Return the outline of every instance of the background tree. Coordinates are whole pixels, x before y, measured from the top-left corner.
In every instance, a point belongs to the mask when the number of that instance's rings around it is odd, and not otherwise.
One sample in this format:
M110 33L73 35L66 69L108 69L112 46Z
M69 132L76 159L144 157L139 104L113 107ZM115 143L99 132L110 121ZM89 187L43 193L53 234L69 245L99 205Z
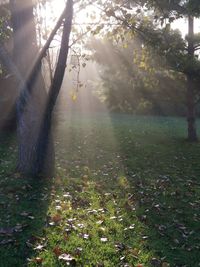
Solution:
M161 59L143 45L141 41L136 38L135 41L131 38L124 46L124 42L116 42L112 40L107 40L105 36L105 39L96 39L92 41L90 46L93 50L94 58L100 65L102 83L100 83L99 87L104 87L100 91L109 107L113 111L137 114L154 115L170 115L183 116L185 112L184 101L185 85L184 77L176 72L167 70L161 63Z
M139 38L145 43L154 48L155 51L165 59L169 69L177 71L184 74L187 81L187 91L185 95L187 106L188 136L188 141L197 141L197 136L195 120L196 116L195 105L196 107L196 99L199 98L198 82L199 78L199 61L197 52L199 48L199 36L194 34L194 18L198 18L200 14L200 2L195 0L180 1L172 0L173 1L163 0L165 1L143 0L138 1L130 0L126 1L116 0L118 1L109 2L105 5L99 7L104 14L104 18L111 18L111 21L117 21L117 25L112 27L111 31L124 33L124 30L130 34L138 34ZM170 24L180 18L186 18L188 21L188 34L185 38L170 29Z
M178 69L185 74L187 81L187 90L186 99L187 105L188 135L188 141L197 141L197 135L195 119L196 117L195 104L195 98L199 96L194 94L199 91L197 88L197 82L199 78L200 68L200 63L196 54L199 49L200 40L198 35L194 35L194 17L198 18L200 15L200 5L199 1L193 0L189 0L187 1L147 1L147 5L155 8L155 10L160 12L155 14L162 20L168 20L168 24L181 17L187 18L188 23L188 33L185 39L185 50L179 51L179 57L180 58L176 57L176 64L181 65L182 69L178 68ZM172 67L176 67L173 64Z

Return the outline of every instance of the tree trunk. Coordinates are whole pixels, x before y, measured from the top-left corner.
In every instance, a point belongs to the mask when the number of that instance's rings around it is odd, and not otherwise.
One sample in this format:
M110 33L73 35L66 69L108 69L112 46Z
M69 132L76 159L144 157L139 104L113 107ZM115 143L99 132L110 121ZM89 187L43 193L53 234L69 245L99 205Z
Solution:
M195 104L195 99L194 84L194 80L192 72L188 72L187 75L187 111L188 131L188 141L192 142L196 142L198 140L197 136L196 123ZM191 61L193 60L195 55L194 42L194 20L193 16L189 16L188 21L188 54Z
M17 103L18 125L19 153L19 170L25 174L29 174L33 177L36 173L36 169L42 169L35 166L37 159L36 155L40 154L39 147L36 151L36 146L37 140L33 143L31 134L35 130L31 128L30 117L30 107L33 107L35 113L35 107L31 104L41 99L36 99L34 102L32 98L35 89L35 84L40 73L41 62L47 51L56 33L62 24L63 20L66 16L66 9L65 9L58 20L56 24L44 46L36 58L35 62L33 67L28 74L26 80L19 70L15 63L12 59L2 43L0 41L0 58L4 68L14 76L19 86L19 94ZM54 157L51 155L54 155L51 144L53 144L50 131L48 131L48 144L46 147L46 153L42 155L44 156L42 161L49 164L43 164L43 174L45 168L45 175L49 175L50 172L51 174L52 166L54 170ZM57 66L57 75L55 76L54 87L53 93L57 86L61 86L63 71L59 77L59 69ZM64 54L63 61L60 55L62 71L65 69L68 46L62 46L66 48L66 54ZM40 125L44 122L43 128L46 124L45 117L43 112L38 119L35 115L35 120L40 119ZM70 30L66 32L66 37L67 45L68 41L67 36L69 37ZM72 8L69 9L68 13L72 15ZM27 144L28 136L30 130L29 144ZM33 138L38 140L38 134ZM46 110L46 105L44 105L43 110ZM23 137L25 138L25 142L23 142ZM40 135L41 137L41 131L39 131ZM49 124L51 124L51 119Z
M41 125L47 98L47 93L45 89L45 84L42 75L40 65L35 78L33 80L31 85L32 89L30 93L27 89L23 96L23 102L19 91L20 96L17 101L17 122L18 144L18 170L25 174L32 174L32 165L35 158L35 148ZM16 0L10 0L11 17L13 28L13 60L21 76L24 80L26 82L35 63L35 58L39 51L37 44L36 29L33 12L34 7L32 1ZM54 166L54 156L53 141L50 137L49 148L50 152L48 156L50 162L49 166ZM21 89L19 84L17 87Z
M36 146L36 158L34 162L34 171L36 175L41 174L45 171L45 166L49 166L46 163L46 155L48 148L49 141L51 128L52 119L52 115L55 104L61 87L64 75L68 53L69 47L69 39L71 31L73 14L73 0L68 0L66 6L65 19L63 29L61 44L58 60L53 79L49 92L47 103L44 114L39 134Z
M188 131L188 141L193 142L199 141L198 140L196 126L196 119L195 108L194 91L193 79L192 75L188 74L187 77L187 113Z

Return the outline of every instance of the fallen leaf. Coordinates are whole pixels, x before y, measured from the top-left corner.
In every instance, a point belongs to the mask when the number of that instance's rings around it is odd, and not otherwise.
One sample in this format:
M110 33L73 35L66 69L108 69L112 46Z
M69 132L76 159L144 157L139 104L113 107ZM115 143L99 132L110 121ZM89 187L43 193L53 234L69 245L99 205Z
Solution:
M39 251L43 250L45 246L40 244L33 249L35 250L39 250Z
M58 257L62 254L62 252L61 248L59 248L58 246L53 249L53 253Z
M62 254L57 258L60 260L62 260L69 264L69 263L73 263L71 262L75 263L75 261L74 257L73 257L69 254L64 254L66 253Z
M41 264L43 261L43 259L39 257L37 257L33 259L33 263L34 262L38 264Z
M89 239L89 234L84 234L83 237L85 239Z
M25 211L24 211L20 213L21 216L26 217L30 215L30 213Z
M57 214L55 215L50 219L55 223L59 223L61 220L62 219L60 214Z
M115 245L116 251L121 251L125 250L126 246L122 243L116 243Z

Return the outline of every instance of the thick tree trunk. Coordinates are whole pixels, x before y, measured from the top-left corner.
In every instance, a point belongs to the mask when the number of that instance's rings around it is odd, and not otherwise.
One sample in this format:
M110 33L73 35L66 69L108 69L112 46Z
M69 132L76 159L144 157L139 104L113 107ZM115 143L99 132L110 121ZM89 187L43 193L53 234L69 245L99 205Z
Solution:
M35 153L35 149L41 125L47 99L47 93L45 89L45 85L39 65L37 73L31 83L32 91L25 90L23 93L23 97L21 97L21 92L19 92L19 97L17 101L17 122L18 144L18 170L25 174L33 174L32 166L33 162L36 157ZM23 77L24 81L30 83L27 79L29 78L29 74L34 67L35 62L35 58L39 51L38 50L36 32L33 11L33 4L31 0L27 1L21 0L10 0L11 16L13 27L13 60L20 73L21 77ZM50 137L48 158L50 162L49 166L54 166L54 156L53 141ZM17 87L21 89L19 85ZM50 171L53 171L52 167Z
M197 136L196 123L195 104L195 96L194 87L193 74L191 73L187 73L187 111L188 131L188 141L192 142L196 142L198 140ZM194 18L191 16L189 16L188 21L188 54L191 60L192 61L195 55L194 56L195 51L194 46Z
M48 140L45 150L45 153L40 153L40 151L44 151L37 146L36 150L36 146L42 139L43 130L37 131L41 134L39 139L37 134L33 138L38 141L32 141L32 134L36 132L29 123L31 107L33 107L34 113L35 115L35 107L31 104L41 100L39 99L33 100L33 93L38 87L34 86L40 73L41 62L47 51L57 31L62 24L64 18L69 15L69 20L68 27L65 27L66 39L65 38L66 43L62 46L60 58L55 77L53 81L52 86L50 92L56 92L58 93L61 85L65 67L68 49L69 35L71 27L72 7L72 2L69 2L68 12L66 15L66 9L64 10L44 46L38 55L33 66L27 76L26 80L22 75L15 63L6 50L0 41L0 58L3 65L16 79L16 80L19 85L19 95L17 103L19 148L19 170L23 173L32 175L38 174L37 170L42 169L43 174L48 175L52 173L51 170L54 169L54 160L52 148L52 140L50 131L44 131L44 138L49 137L44 140L44 144ZM51 119L45 120L44 111L40 117L35 117L36 120L40 118L40 125L44 122L43 128L47 129L51 129ZM36 167L38 160L43 168ZM43 159L39 160L39 156L35 156L43 154ZM57 96L56 96L52 102L54 107ZM47 110L45 104L43 110ZM66 49L66 54L62 52ZM50 98L52 101L52 93ZM27 140L31 141L27 144ZM63 43L64 41L64 34L63 36ZM23 136L25 141L23 143ZM60 69L62 73L59 73ZM53 109L52 105L49 105ZM30 133L30 136L27 134Z

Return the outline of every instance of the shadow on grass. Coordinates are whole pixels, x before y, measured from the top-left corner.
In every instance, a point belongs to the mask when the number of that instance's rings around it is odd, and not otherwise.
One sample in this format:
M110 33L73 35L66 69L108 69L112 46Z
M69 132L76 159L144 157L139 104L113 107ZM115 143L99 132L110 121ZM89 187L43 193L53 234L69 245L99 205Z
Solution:
M13 171L15 169L16 153L16 146L15 141L9 140L10 136L2 142L0 148L0 267L21 267L27 265L27 259L33 257L36 252L34 249L38 244L44 244L43 233L46 221L46 217L51 189L51 179L41 180L35 180L21 176Z
M187 266L200 266L200 256L199 252L200 237L198 237L200 221L200 212L199 208L200 202L200 183L199 179L200 167L200 144L191 144L183 140L183 135L179 135L173 128L170 133L170 126L161 128L157 123L148 128L144 123L144 127L126 126L115 131L117 140L120 145L120 149L127 175L133 187L133 192L132 192L139 204L136 211L139 219L145 226L146 238L146 248L155 252L158 258L152 260L152 266L169 266L168 263L172 266L180 267ZM177 129L183 127L179 121L180 125L176 125Z

